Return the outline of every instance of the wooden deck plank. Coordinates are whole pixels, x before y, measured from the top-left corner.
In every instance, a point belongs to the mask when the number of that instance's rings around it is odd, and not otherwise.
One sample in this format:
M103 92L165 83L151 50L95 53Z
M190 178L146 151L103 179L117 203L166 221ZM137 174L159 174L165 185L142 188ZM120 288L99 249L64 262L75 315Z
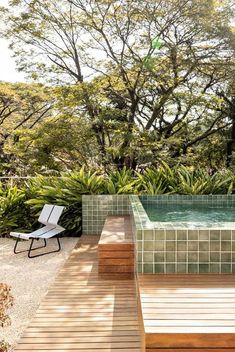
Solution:
M235 352L235 275L229 274L224 275L208 274L195 274L189 275L185 274L147 275L139 275L139 281L142 311L143 315L146 338L146 352L160 352L195 351L199 352L220 351Z
M50 348L47 346L41 346L41 347L37 349L37 351L50 352L69 352L73 351L92 352L96 351L109 352L135 352L138 350L135 348L128 348L130 347L124 348L114 348L116 349L112 348L114 347L106 348L101 347L100 349L98 344L96 348L92 347L84 350L84 348L80 349L73 348L69 347L60 349L56 348ZM32 349L26 345L24 348L25 349L20 349L21 352L26 351L32 351Z
M97 249L99 236L90 238L83 236L58 274L52 286L42 301L34 317L16 347L15 351L69 352L69 351L92 352L98 351L109 352L141 352L141 337L138 316L136 285L135 279L125 280L117 280L114 275L108 273L105 278L98 276L98 260ZM106 264L110 265L109 258L105 253L104 258ZM130 259L127 264L132 264L134 260Z

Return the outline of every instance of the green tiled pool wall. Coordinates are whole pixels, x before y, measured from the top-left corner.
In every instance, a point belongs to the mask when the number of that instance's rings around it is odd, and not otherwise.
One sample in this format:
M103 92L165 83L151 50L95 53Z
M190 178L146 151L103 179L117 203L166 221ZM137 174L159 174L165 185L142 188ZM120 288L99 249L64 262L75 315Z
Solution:
M100 234L104 225L105 220L108 215L119 215L130 214L130 203L128 195L82 195L82 222L83 234Z
M233 230L170 230L159 230L155 229L147 230L146 229L140 230L138 229L136 234L137 240L136 244L137 252L138 271L146 273L227 273L235 272L235 231Z
M156 223L150 222L141 202L137 196L130 196L132 210L136 225L136 253L139 273L231 273L235 273L235 230L227 229L180 229L168 228L162 229L156 228ZM213 202L213 204L235 204L235 196L148 196L140 197L142 201L150 203L161 202L165 204L169 201L171 203L181 204L187 202Z

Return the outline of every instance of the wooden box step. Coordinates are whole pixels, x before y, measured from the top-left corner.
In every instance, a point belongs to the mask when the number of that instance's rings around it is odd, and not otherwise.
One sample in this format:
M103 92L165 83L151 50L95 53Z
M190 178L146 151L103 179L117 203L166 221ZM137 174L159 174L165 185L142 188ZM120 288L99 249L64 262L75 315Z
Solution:
M100 239L98 246L98 271L100 275L107 273L111 273L122 276L128 277L128 273L130 278L133 277L135 265L134 245L132 229L130 215L120 215L116 216L107 216L105 223Z

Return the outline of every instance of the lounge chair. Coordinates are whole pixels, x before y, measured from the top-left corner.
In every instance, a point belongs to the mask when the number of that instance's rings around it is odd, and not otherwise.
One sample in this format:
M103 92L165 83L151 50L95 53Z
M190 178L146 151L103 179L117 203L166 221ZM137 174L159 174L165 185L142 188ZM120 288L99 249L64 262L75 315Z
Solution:
M60 241L58 235L60 233L66 230L58 224L59 219L63 211L64 207L60 206L50 205L46 204L43 208L38 220L41 224L46 225L37 230L30 233L10 232L10 236L17 238L14 248L14 253L16 254L24 252L28 252L28 258L32 258L60 251L61 247ZM32 251L41 248L45 248L47 245L47 239L54 237L55 235L57 240L58 245L58 249L48 252L44 252L40 254L34 255L31 254ZM20 239L31 240L31 242L28 250L21 251L17 251L17 246ZM44 240L44 245L39 247L33 248L33 244L35 240L39 240L40 239Z

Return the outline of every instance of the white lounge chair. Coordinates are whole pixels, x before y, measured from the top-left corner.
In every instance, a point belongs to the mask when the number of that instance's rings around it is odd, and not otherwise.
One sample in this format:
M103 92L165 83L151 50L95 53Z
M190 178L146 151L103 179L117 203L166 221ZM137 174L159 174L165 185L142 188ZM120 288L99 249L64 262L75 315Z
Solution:
M60 251L61 247L60 241L57 235L65 230L65 229L58 224L59 219L63 211L64 207L60 206L50 205L46 204L43 208L38 220L41 224L46 225L41 228L35 231L28 233L10 232L10 236L17 238L14 248L14 253L16 254L21 253L26 251L17 251L17 246L20 239L31 240L31 242L28 250L26 250L28 253L28 257L31 258L40 256L51 253L58 252ZM37 249L46 247L47 245L46 239L56 236L58 244L58 249L49 252L45 252L37 255L32 256L31 253L32 251ZM39 240L40 239L44 240L44 245L40 247L33 248L33 244L35 240Z

